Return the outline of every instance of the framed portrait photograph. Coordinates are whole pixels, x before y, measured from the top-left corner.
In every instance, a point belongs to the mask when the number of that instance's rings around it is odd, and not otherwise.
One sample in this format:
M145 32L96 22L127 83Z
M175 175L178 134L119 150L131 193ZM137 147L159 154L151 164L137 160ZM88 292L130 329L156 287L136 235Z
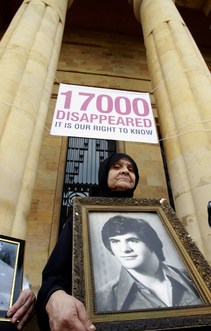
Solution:
M20 293L22 285L23 271L23 265L24 249L25 241L15 238L8 237L6 236L0 235L0 321L6 322L11 320L5 316L8 310L13 304L17 299Z
M175 329L195 327L211 326L211 268L186 230L166 199L104 198L85 198L75 197L73 206L73 295L83 302L97 330L103 330L122 331Z

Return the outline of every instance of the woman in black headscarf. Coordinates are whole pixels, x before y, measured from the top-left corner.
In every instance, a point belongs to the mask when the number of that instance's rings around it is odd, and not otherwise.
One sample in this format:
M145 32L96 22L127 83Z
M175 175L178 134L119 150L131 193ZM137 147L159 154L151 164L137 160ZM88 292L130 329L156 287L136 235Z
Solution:
M81 331L90 331L95 329L90 320L82 303L76 299L71 295L72 261L72 222L70 218L66 223L55 247L43 271L42 285L39 291L37 301L37 314L39 326L41 331L46 331L50 330L57 331L64 331L68 330ZM137 166L133 159L128 155L123 153L116 153L107 158L100 164L99 177L100 197L132 197L139 180L139 175Z
M139 174L137 166L135 162L129 155L122 153L116 153L107 158L100 164L99 173L99 178L100 196L105 197L132 197L135 190L139 181ZM134 185L131 185L131 187L122 187L122 189L112 189L109 184L108 180L109 178L109 174L111 169L116 169L117 173L117 176L123 174L126 178L129 177L131 172L135 175L134 181ZM124 162L125 159L125 164Z

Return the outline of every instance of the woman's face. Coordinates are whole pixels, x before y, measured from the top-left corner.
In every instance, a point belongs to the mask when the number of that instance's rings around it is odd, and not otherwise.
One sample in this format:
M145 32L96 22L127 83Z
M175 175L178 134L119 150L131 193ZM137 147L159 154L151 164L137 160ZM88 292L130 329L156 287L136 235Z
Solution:
M124 158L122 158L115 162L111 167L108 174L107 184L111 191L123 191L131 189L133 189L135 185L135 177L134 168L132 164L128 159Z

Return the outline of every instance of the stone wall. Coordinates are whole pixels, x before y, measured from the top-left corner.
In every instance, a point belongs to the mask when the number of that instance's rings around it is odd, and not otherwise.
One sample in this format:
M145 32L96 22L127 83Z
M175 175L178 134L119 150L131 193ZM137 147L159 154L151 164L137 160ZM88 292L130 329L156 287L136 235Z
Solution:
M57 239L64 170L66 154L67 137L50 136L51 123L54 111L59 83L71 84L145 92L151 92L151 85L146 60L144 44L138 37L134 37L76 30L64 35L53 92L43 137L38 169L29 218L27 236L25 258L25 273L31 282L33 290L37 292L40 286L42 270ZM118 150L130 154L136 161L139 167L140 175L140 183L136 191L135 197L157 198L168 197L165 177L159 145L127 142L118 142ZM30 330L37 330L36 318L26 327ZM151 94L151 101L156 121L158 123L157 113L155 107L153 94Z

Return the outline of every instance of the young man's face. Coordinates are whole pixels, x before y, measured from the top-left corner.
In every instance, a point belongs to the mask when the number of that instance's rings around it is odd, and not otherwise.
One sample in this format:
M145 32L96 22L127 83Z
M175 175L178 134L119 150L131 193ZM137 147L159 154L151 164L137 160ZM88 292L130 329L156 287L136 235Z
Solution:
M125 158L123 158L114 163L111 167L108 174L108 178L107 182L108 186L111 190L112 191L123 191L128 190L134 188L135 184L135 175L133 166L129 160Z
M143 269L146 264L150 263L150 259L151 258L153 254L151 250L146 246L146 244L141 241L135 233L126 233L128 234L114 236L109 238L110 244L111 249L113 253L122 265L127 269Z

